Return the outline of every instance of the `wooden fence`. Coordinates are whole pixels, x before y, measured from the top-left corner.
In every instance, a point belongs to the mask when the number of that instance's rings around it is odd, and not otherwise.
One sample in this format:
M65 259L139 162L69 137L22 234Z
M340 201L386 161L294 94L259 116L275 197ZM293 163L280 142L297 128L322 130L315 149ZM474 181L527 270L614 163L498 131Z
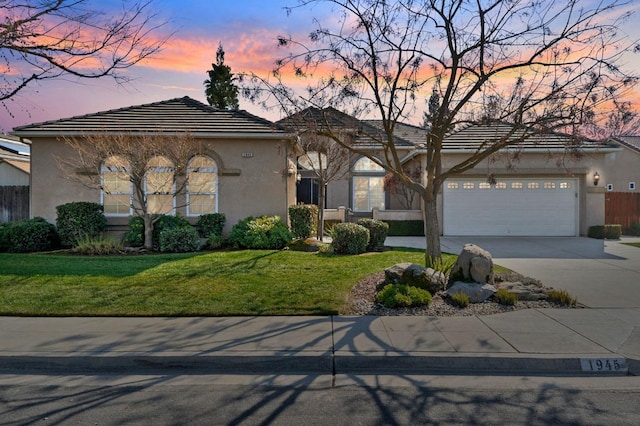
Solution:
M605 224L617 224L622 225L623 233L630 231L632 224L640 224L640 193L622 192L607 192L605 198Z
M0 223L6 223L28 218L29 218L29 186L0 186Z

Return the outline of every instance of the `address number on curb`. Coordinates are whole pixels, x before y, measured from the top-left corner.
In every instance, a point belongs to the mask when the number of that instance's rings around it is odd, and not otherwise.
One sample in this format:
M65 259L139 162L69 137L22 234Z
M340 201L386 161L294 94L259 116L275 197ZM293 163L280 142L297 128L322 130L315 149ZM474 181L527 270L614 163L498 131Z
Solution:
M581 367L583 372L594 372L596 373L600 372L604 373L619 372L627 372L628 370L627 364L625 358L581 358Z

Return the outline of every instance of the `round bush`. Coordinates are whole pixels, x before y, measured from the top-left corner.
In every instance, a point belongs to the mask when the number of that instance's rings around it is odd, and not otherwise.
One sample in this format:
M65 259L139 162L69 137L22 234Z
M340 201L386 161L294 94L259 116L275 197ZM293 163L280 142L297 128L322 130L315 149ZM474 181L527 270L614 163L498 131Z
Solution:
M363 218L358 220L358 224L368 229L370 234L369 242L367 246L367 251L371 251L379 247L383 246L389 232L389 226L387 223L373 219Z
M262 249L282 249L292 240L293 236L284 222L277 216L262 216L258 218L248 217L238 222L232 229L229 237L229 241L235 248Z
M426 290L415 287L404 285L387 284L376 296L376 301L389 308L404 307L421 306L428 305L432 299L431 294Z
M172 228L161 230L159 237L160 252L191 252L198 251L200 246L198 231L192 227L187 228L185 227L181 227L177 228Z
M34 252L48 250L54 248L58 243L58 239L54 225L49 223L44 218L38 217L34 217L36 218L23 220L12 223L9 229L9 251L14 252Z
M214 213L210 214L201 215L198 220L197 226L200 230L200 235L204 238L209 238L211 235L221 237L226 221L226 215L219 213Z
M316 205L293 205L289 207L289 212L291 224L291 229L295 238L298 239L304 239L310 237L317 232L318 208Z
M88 238L92 238L100 236L106 229L107 223L103 206L99 204L91 202L71 202L56 207L57 216L56 221L56 226L61 245L64 247L71 247L77 245L78 241Z
M339 254L358 254L366 252L366 250L369 240L369 230L363 226L353 223L339 223L334 226L331 231L332 243L331 243L334 253Z
M153 223L152 244L154 250L160 250L160 236L161 232L168 229L187 228L191 228L191 226L187 220L181 216L163 215ZM135 216L131 218L129 222L129 230L125 235L125 244L131 247L141 247L144 243L144 221L142 217Z

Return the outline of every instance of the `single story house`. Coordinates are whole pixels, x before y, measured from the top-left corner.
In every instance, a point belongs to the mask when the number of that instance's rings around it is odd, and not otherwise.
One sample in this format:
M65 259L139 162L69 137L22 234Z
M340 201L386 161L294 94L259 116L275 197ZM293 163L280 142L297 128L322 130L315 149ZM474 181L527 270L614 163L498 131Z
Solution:
M610 143L604 144L586 140L581 141L579 150L566 150L576 142L566 134L551 133L537 134L497 153L465 173L452 176L445 181L438 199L438 218L441 232L447 236L572 236L587 235L589 226L605 224L605 188L601 182L609 176L611 156L620 155L622 148ZM385 220L418 220L422 218L420 200L416 196L409 209L397 196L384 189L385 170L364 156L352 155L350 159L350 173L328 184L324 218L342 217L346 215L367 216ZM331 109L300 112L298 117L290 117L278 123L285 126L302 128L301 137L305 135L304 120L308 119L309 127L323 125L316 117L331 116L329 126L343 127L342 132L352 132L352 144L368 151L382 162L379 145L371 142L371 134L380 135L380 121L360 121ZM442 153L442 163L444 172L472 155L482 143L509 135L514 128L507 123L469 125L454 131L444 139ZM395 129L395 143L402 161L411 169L417 166L422 173L426 166L426 130L420 127L399 123ZM304 187L303 197L308 198L313 173L299 165L302 178L299 184Z
M296 138L276 126L272 122L243 111L219 110L188 97L169 100L22 126L14 129L13 134L31 141L31 217L40 216L53 223L56 219L56 206L75 201L89 201L103 204L110 229L116 232L126 229L136 194L120 173L105 167L92 173L102 173L102 188L84 186L70 178L60 168L56 159L77 157L63 138L75 138L80 140L90 134L127 135L146 137L156 135L168 136L189 134L203 148L191 161L198 166L198 174L185 170L187 180L198 184L188 185L186 194L179 195L168 213L179 214L195 224L202 213L223 213L226 217L226 231L246 216L278 215L287 221L289 205L295 204L295 181ZM171 164L162 163L163 167L171 169ZM88 173L78 169L76 173Z
M6 223L30 217L29 216L29 196L30 170L29 145L12 136L2 134L0 137L0 223Z

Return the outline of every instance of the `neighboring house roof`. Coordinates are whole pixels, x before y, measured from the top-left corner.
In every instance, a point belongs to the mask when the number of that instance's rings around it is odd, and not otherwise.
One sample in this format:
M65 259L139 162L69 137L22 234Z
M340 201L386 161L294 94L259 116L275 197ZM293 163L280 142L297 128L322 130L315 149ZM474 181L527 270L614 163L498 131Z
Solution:
M627 148L640 154L640 136L620 136L612 138L613 143Z
M270 121L251 114L243 110L233 111L217 109L188 97L182 97L159 102L122 108L18 127L14 129L13 134L24 137L61 136L78 136L91 132L128 133L137 134L160 133L167 134L190 133L195 136L212 137L225 137L234 138L252 136L282 138L287 136L283 130Z
M385 139L380 120L360 120L352 116L331 107L321 109L314 107L309 107L277 122L277 124L289 129L304 131L315 125L321 129L327 126L334 129L348 130L353 133L354 138L352 143L359 148L370 148L375 149L379 147L380 141ZM394 132L395 142L397 147L413 148L419 138L415 135L417 127L398 123ZM424 132L420 142L424 143Z
M448 134L443 141L443 150L450 152L475 151L481 148L483 144L491 144L495 141L507 138L514 142L511 146L528 151L542 150L547 151L562 151L573 146L582 150L610 150L615 149L614 145L606 143L599 143L591 140L583 139L578 140L570 135L554 132L537 133L527 129L515 129L514 125L507 123L491 123L489 124L472 124Z
M17 160L2 158L0 158L0 163L6 163L16 168L25 173L29 174L30 172L30 163L27 159L26 161L22 160Z

